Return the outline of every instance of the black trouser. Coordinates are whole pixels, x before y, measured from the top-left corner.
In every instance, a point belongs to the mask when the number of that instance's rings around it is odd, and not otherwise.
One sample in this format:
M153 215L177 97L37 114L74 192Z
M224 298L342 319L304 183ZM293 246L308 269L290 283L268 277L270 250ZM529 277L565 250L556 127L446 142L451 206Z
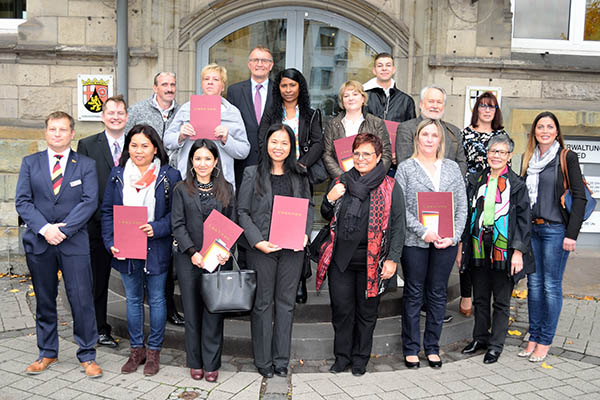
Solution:
M426 355L439 354L439 341L441 334L444 315L446 309L448 280L457 254L457 247L453 246L443 249L437 249L431 243L427 249L414 246L404 246L401 261L405 281L403 299L402 331L403 351L404 356L417 355L420 349L420 311L425 299L426 301L426 321L423 339L423 345Z
M459 274L460 288L460 296L463 298L470 298L472 295L472 278L471 271L468 269Z
M379 296L366 299L367 281L366 265L361 269L352 269L352 265L343 271L332 261L328 269L328 282L332 315L332 322L335 334L334 339L334 352L337 363L344 365L351 362L353 367L365 367L369 360L373 342L373 334L377 320L377 313L379 302Z
M167 311L167 316L171 316L177 311L175 306L174 297L174 287L173 260L170 261L168 270L165 287L165 295Z
M201 281L204 270L193 265L190 256L175 251L174 262L181 292L185 322L185 341L187 366L196 369L202 368L210 372L218 370L221 366L221 358L223 343L223 333L224 319L223 314L210 313L204 305L201 294Z
M304 252L300 251L296 252L284 249L266 255L257 249L248 249L247 254L248 268L257 271L257 284L255 301L251 315L251 331L255 366L259 368L268 368L272 366L280 368L288 366L290 357L293 315L297 287L303 264Z
M107 303L109 284L109 280L111 272L111 268L112 254L107 251L101 239L90 239L90 252L92 276L93 286L92 285L94 305L98 334L111 334L111 327L107 322Z

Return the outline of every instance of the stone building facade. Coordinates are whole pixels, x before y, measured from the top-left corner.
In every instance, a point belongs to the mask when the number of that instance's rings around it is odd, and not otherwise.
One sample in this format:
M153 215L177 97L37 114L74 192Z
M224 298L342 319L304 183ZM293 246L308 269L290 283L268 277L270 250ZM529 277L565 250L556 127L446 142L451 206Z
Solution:
M418 100L420 87L434 82L448 90L446 119L459 126L464 126L466 86L493 86L502 88L502 109L507 130L517 143L517 153L522 153L533 116L543 109L557 112L566 135L592 141L600 139L600 47L593 40L583 44L574 31L581 20L571 20L571 31L562 34L567 43L515 40L515 26L531 12L519 8L524 2L504 0L210 0L127 0L128 101L134 103L150 96L152 79L157 71L177 72L178 101L183 102L199 90L198 75L203 65L215 61L229 68L229 83L247 78L246 61L249 48L264 43L274 50L276 68L297 67L307 76L315 105L324 109L326 115L333 112L332 101L341 82L350 78L364 81L370 77L372 54L387 50L394 55L397 67L397 85ZM117 13L117 0L27 0L26 20L13 30L0 29L0 237L0 254L5 262L19 254L17 220L14 204L15 185L21 157L44 148L43 121L49 112L59 109L69 112L77 119L77 74L112 74L118 86L117 56ZM581 8L597 5L595 0L572 0L571 10L550 10L555 14L580 15ZM77 138L101 131L99 122L77 122ZM593 165L586 173L600 175ZM598 22L590 22L592 30Z

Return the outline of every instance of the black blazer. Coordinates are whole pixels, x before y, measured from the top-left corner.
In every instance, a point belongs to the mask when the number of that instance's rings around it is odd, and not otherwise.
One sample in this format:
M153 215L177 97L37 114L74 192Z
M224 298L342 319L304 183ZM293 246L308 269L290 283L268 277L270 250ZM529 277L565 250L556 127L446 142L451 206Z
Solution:
M90 220L88 226L88 231L91 237L97 239L101 239L101 214L100 210L108 178L114 165L113 159L105 133L104 131L99 133L79 140L77 147L77 152L94 160L96 165L98 184L98 206L94 215Z
M250 165L257 165L259 158L259 143L258 139L259 125L255 113L252 92L251 79L236 83L230 86L227 91L226 99L240 110L244 123L248 140L251 146L249 154L245 160L235 160L236 168L236 176L238 176L238 169L241 168L239 175L241 177L243 173L243 168ZM271 108L272 100L272 80L269 78L267 90L267 97L263 114Z
M583 180L577 154L572 151L568 151L566 155L566 168L571 186L571 193L573 201L570 215L564 207L560 204L560 198L564 192L563 177L562 169L558 163L561 149L557 155L557 171L555 193L566 229L565 236L576 241L582 225L587 202Z
M323 143L323 132L320 118L316 115L312 118L316 110L310 109L310 112L304 114L300 113L298 135L300 151L298 162L302 164L308 168L321 158L324 150ZM265 139L269 126L275 123L281 123L281 119L277 117L281 112L277 113L273 106L264 111L259 130L259 147L265 146Z
M241 188L238 194L238 211L239 223L244 230L245 237L252 248L259 242L264 240L268 240L270 228L273 203L273 196L270 183L270 179L267 178L265 182L265 193L260 195L255 192L255 183L257 172L257 166L250 166L245 169ZM309 199L309 203L306 226L306 234L310 236L312 230L312 226L314 210L309 186L308 177L296 174L290 174L293 193L294 197Z
M172 231L175 239L178 243L178 248L180 252L185 253L200 251L203 244L203 215L201 202L198 194L191 195L186 188L184 182L179 182L173 191L171 217ZM220 212L233 221L237 221L237 214L235 208L233 190L230 188L232 192L230 204L225 209L218 200L216 210Z

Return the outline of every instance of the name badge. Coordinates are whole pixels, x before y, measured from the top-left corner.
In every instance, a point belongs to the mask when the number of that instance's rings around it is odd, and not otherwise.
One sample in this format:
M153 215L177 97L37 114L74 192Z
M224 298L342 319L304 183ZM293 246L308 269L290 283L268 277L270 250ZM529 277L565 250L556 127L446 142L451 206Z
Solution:
M79 179L71 182L70 181L70 186L73 187L77 186L82 184L81 180Z

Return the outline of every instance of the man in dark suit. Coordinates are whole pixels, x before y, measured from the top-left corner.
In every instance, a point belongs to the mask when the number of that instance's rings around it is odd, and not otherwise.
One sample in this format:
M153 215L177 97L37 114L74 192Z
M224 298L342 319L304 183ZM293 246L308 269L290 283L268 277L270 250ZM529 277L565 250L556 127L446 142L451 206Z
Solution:
M396 156L399 163L411 157L414 151L413 140L418 124L425 118L429 118L439 120L444 129L445 147L445 158L455 161L459 166L464 176L466 173L466 157L464 152L462 132L459 128L452 124L442 120L445 111L446 93L443 88L436 86L428 86L421 90L419 107L422 114L418 117L404 122L399 125L397 129L396 146Z
M61 270L74 321L73 326L74 338L79 347L77 356L87 376L96 378L102 376L102 369L95 363L96 351L94 347L98 338L92 293L92 277L88 236L86 224L97 208L98 202L97 198L98 186L94 161L71 151L70 145L75 133L73 117L59 110L49 115L45 121L46 129L45 133L48 149L25 157L22 162L16 189L16 210L27 226L23 239L27 262L36 295L36 329L39 358L26 369L27 374L40 374L58 359L58 343L56 297L58 286L57 270Z
M227 95L227 100L234 105L240 110L244 123L247 135L251 148L246 160L235 160L236 189L239 189L245 167L258 164L259 152L258 131L260 123L264 110L271 107L272 99L272 83L269 79L269 74L273 66L273 59L270 50L262 46L258 46L251 51L249 56L248 65L251 75L250 79L233 84L228 88Z
M98 333L98 344L109 347L117 347L117 343L111 335L111 327L107 322L107 303L112 254L105 248L101 234L100 210L108 178L113 167L117 164L124 146L124 130L128 120L127 105L122 95L108 98L102 106L101 118L105 126L104 131L80 140L77 147L77 152L94 160L96 164L99 191L98 200L98 208L88 224L88 229L90 244L91 264L93 276L93 293Z

